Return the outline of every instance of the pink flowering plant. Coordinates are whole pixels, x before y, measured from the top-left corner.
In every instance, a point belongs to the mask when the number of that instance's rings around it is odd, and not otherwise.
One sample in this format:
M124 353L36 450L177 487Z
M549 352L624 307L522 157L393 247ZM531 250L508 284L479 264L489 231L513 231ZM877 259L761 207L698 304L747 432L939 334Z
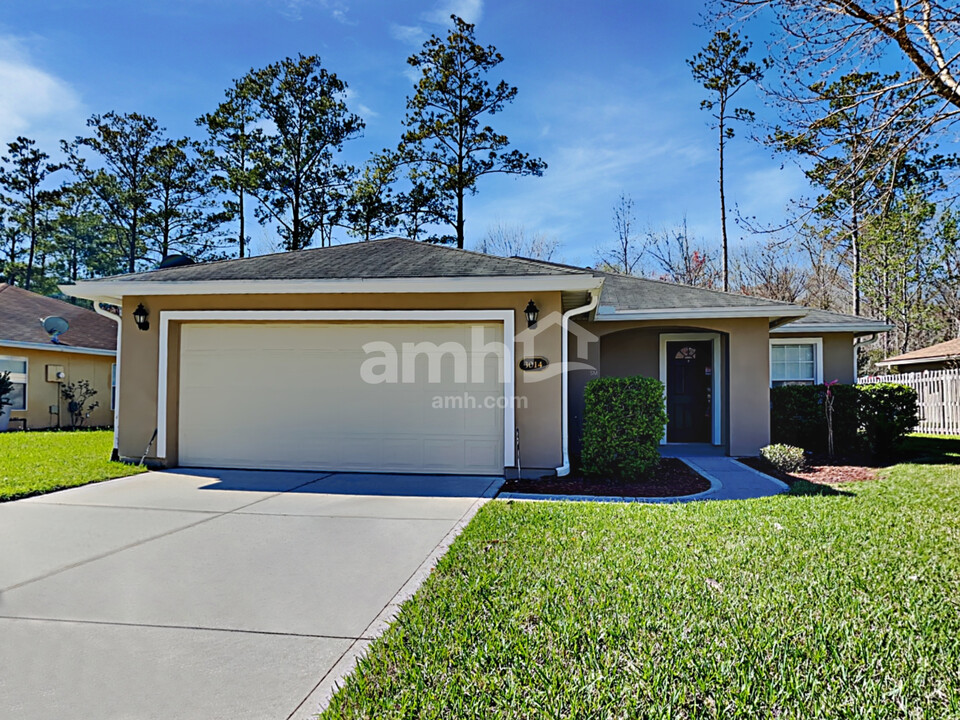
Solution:
M826 389L824 407L827 426L827 436L828 456L832 459L835 453L834 448L833 415L834 399L833 387L840 381L836 380L824 384Z

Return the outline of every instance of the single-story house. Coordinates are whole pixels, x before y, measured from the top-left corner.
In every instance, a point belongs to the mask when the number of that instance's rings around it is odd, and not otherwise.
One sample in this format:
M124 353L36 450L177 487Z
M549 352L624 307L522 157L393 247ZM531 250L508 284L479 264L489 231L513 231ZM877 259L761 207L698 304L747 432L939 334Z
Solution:
M648 375L665 381L669 418L665 442L711 444L732 455L750 455L769 442L769 388L772 384L854 380L855 339L885 330L881 323L810 311L797 305L526 259L499 257L395 238L294 252L182 266L82 282L61 289L75 296L120 306L118 451L121 457L138 459L149 445L148 455L157 465L445 473L502 474L506 468L543 469L566 473L579 446L584 384L593 376Z
M960 367L960 337L923 348L898 355L877 362L878 366L888 368L895 372L917 372L952 369Z
M70 427L71 420L67 405L61 397L61 386L86 379L97 392L91 401L99 404L83 422L88 426L112 426L114 416L114 390L117 334L116 323L90 310L59 300L47 297L0 282L0 372L9 371L14 388L9 411L12 429L20 427L25 429ZM62 323L49 318L62 318Z

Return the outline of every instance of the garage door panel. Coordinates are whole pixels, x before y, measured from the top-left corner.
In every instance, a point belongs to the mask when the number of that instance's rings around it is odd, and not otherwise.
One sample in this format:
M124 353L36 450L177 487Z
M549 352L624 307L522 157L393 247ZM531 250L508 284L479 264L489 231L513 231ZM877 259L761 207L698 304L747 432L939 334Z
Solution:
M495 353L442 353L443 343L458 342L469 348L472 335L466 324L328 323L190 323L181 327L179 455L182 465L277 468L498 473L503 469L502 357ZM371 341L387 342L401 352L404 343L418 343L419 350L433 350L416 359L414 382L368 384L360 374L361 364L371 356L362 347ZM501 325L484 325L485 343L502 338ZM435 398L461 398L437 409Z

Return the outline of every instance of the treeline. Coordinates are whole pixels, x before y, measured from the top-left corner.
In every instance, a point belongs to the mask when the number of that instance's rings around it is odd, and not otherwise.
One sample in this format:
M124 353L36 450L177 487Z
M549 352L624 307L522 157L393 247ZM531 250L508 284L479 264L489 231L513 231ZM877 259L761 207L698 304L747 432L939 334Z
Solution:
M617 242L598 255L606 266L704 287L719 288L883 320L895 328L859 358L865 370L873 360L960 336L960 217L955 206L960 160L954 152L956 122L960 115L960 86L952 67L960 41L955 3L936 1L898 6L896 12L835 0L717 0L712 19L716 29L707 45L686 62L706 94L699 107L709 113L718 149L719 242L693 237L686 225L636 232L630 195L622 195L613 213ZM786 222L776 228L734 210L737 227L751 240L732 250L728 247L725 160L735 151L735 128L751 127L753 140L772 150L777 160L799 165L809 184L809 195L792 199ZM774 27L765 57L757 55L744 32L764 22ZM759 122L742 91L752 85L766 101L777 121Z
M393 231L420 240L465 244L464 198L486 174L542 175L546 163L510 148L508 138L489 127L486 119L514 100L518 90L503 81L491 82L486 76L504 60L494 47L477 44L473 26L454 16L447 37L432 36L408 62L421 75L408 102L398 146L373 153L364 168L357 168L343 161L344 145L361 137L365 122L347 107L347 83L322 66L319 56L298 55L250 72L229 86L220 105L196 120L200 137L169 137L156 118L137 113L108 112L90 117L85 135L61 143L58 159L25 136L8 143L0 166L0 279L42 293L54 293L58 283L155 267L162 259L181 254L200 261L249 255L248 215L276 231L283 251L330 244L337 228L364 240Z

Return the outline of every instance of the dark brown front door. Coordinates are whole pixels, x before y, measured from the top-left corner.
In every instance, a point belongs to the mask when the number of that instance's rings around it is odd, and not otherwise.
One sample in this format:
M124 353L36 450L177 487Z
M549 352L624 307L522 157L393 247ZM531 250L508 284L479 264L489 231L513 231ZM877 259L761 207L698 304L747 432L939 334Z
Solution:
M700 443L712 442L712 391L713 355L712 340L701 341L671 341L666 343L667 365L667 386L666 390L668 419L667 442Z

